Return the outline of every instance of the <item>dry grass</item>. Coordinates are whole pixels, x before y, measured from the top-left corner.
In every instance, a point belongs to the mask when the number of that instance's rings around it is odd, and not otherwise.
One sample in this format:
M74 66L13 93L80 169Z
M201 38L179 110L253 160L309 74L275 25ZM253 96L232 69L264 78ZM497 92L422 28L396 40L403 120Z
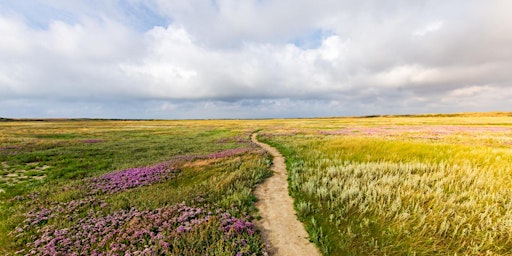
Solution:
M311 236L325 254L340 255L452 255L456 254L483 255L510 255L512 250L512 177L511 173L512 159L510 144L512 129L509 118L470 117L449 118L429 117L417 118L379 118L369 121L362 119L350 124L334 125L326 120L318 120L316 129L304 129L296 134L286 134L283 130L277 137L268 132L265 137L273 144L279 147L288 159L290 190L295 198L298 215L305 221Z

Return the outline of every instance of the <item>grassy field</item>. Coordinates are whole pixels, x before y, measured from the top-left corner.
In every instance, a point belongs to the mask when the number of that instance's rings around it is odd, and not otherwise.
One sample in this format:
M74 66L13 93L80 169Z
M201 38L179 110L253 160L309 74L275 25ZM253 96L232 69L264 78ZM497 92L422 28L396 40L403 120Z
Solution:
M260 139L278 148L287 158L290 190L299 217L305 224L311 238L325 255L512 255L512 117L506 113L385 117L266 120L143 121L69 120L0 122L0 254L9 255L21 254L38 255L72 251L87 255L122 255L129 250L132 254L219 255L262 255L266 253L259 233L252 224L258 214L254 206L253 188L270 175L270 157L249 141L250 133L260 129Z
M361 119L316 120L300 128L289 127L276 134L271 131L263 133L262 138L280 149L287 159L290 191L295 199L295 206L299 217L305 222L311 238L325 255L512 255L512 118L507 116L461 116L449 117L437 116L433 117L380 117Z
M22 254L37 255L75 252L84 255L100 255L102 251L112 255L123 255L125 251L135 255L173 254L178 255L199 255L207 252L216 255L239 255L264 254L265 248L251 221L255 215L253 187L269 175L270 157L249 142L250 129L225 122L211 121L200 122L192 121L47 121L43 122L0 122L1 141L0 156L1 169L0 194L0 255Z

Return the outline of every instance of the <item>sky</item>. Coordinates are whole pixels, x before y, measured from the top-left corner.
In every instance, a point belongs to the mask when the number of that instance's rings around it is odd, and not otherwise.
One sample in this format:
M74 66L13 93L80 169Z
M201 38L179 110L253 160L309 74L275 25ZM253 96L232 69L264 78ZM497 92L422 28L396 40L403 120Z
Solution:
M512 111L512 0L417 0L315 0L9 0L0 0L0 117L23 118L100 118L177 119L314 117L398 114L447 113L482 111Z

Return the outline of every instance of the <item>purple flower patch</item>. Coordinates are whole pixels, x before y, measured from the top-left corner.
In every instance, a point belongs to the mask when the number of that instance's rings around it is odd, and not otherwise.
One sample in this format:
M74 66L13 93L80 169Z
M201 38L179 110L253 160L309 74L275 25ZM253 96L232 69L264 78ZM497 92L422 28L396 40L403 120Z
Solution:
M41 206L25 214L25 220L17 226L11 234L21 244L19 254L30 255L155 255L178 254L206 238L223 240L221 244L230 245L225 249L241 255L250 255L261 249L253 247L260 241L255 228L248 215L238 218L226 211L210 204L202 197L193 200L192 204L199 203L200 207L189 206L184 203L161 207L153 210L123 209L107 213L102 210L106 208L112 211L104 200L112 194L139 187L154 184L175 178L180 171L173 166L180 161L173 159L172 161L145 167L132 168L108 173L98 177L88 179L80 188L86 190L85 197L66 202L56 202ZM186 157L182 159L213 159L243 154L250 149L238 148L222 151L208 155ZM241 212L233 205L230 212L237 215Z
M256 231L255 227L253 223L249 221L249 216L245 216L241 218L237 218L233 217L228 213L224 213L220 216L222 216L222 222L221 231L223 231L226 236L231 237L235 235L240 234L247 233L245 234L253 235Z
M122 210L103 216L99 216L96 212L90 211L88 216L78 219L75 225L63 228L58 228L52 225L47 225L35 231L37 235L35 241L27 244L28 255L63 255L71 253L77 255L125 255L129 254L144 255L159 255L171 253L171 243L182 236L208 222L212 216L210 211L200 208L188 206L184 203L152 210L140 211L136 209ZM219 223L219 231L225 234L225 239L235 239L234 245L240 248L245 248L247 244L247 235L252 236L255 232L254 225L248 220L248 216L241 218L236 218L220 210L215 223ZM47 211L42 211L40 219L46 220L46 215L51 214ZM24 229L17 229L16 232L22 233Z
M81 209L88 207L106 207L106 201L90 196L82 199L74 200L64 203L57 203L34 210L29 212L25 214L25 219L22 225L18 226L18 229L23 230L27 230L37 228L42 225L46 224L49 220L57 216L65 216L70 221L74 219L78 219Z
M90 190L89 194L95 194L103 192L106 193L114 193L137 187L148 185L169 180L175 177L179 170L166 163L163 163L146 167L132 168L106 174L92 179L88 188Z

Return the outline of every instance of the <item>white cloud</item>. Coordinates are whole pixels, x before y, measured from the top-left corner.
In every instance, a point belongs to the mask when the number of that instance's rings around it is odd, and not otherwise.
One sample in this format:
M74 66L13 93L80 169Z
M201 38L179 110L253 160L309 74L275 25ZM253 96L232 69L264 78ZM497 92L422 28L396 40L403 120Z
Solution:
M414 35L419 36L424 36L430 33L435 32L443 28L443 22L441 21L436 21L431 23L430 23L424 27L419 29L414 32Z
M0 34L4 35L0 41L0 53L4 56L8 57L10 56L17 55L26 54L30 46L30 41L21 40L26 38L27 34L27 28L25 24L20 20L15 18L9 17L4 17L0 16Z
M481 106L491 105L506 110L512 106L510 101L495 102L492 97L501 98L503 90L510 90L512 79L509 71L512 66L512 36L508 32L512 26L512 18L508 13L510 3L506 1L442 1L412 2L403 0L387 1L293 1L289 0L271 1L198 0L182 1L88 1L68 2L46 0L38 3L42 10L39 17L28 11L28 4L11 4L0 8L0 66L0 107L17 103L20 109L29 98L39 102L42 108L55 109L45 115L59 115L54 106L80 101L85 106L101 106L103 113L125 115L125 108L106 110L129 102L140 106L140 110L130 111L137 117L148 115L175 117L177 110L191 109L188 115L223 116L230 112L245 116L259 115L247 110L249 106L262 115L301 115L295 109L310 109L303 115L368 114L383 112L409 113L427 111L465 111L469 101ZM0 115L11 115L20 113L0 108ZM157 21L148 18L149 10L153 11ZM96 107L84 108L99 114ZM120 104L106 104L109 100ZM297 41L311 40L296 45ZM74 112L61 112L66 116ZM75 109L75 113L85 114Z

